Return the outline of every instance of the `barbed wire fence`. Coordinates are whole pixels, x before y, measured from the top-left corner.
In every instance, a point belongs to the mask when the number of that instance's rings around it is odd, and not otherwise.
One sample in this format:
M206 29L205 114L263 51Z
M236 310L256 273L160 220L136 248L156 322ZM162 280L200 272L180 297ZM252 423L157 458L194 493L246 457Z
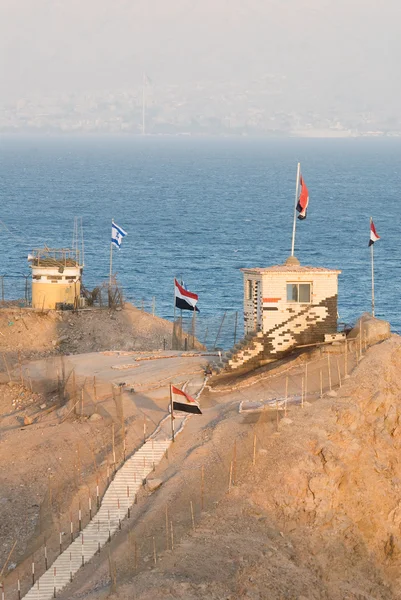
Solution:
M165 346L169 347L171 343L173 349L182 351L205 348L209 350L228 349L237 343L243 336L243 330L242 313L234 310L227 310L214 315L209 313L196 313L194 320L192 311L177 311L174 321L173 315L166 319L173 321L174 325L172 340L166 340ZM123 308L126 301L131 303L138 309L154 316L160 316L160 305L156 296L149 298L142 298L131 294L127 295L120 282L113 278L111 284L109 280L104 280L93 288L82 286L81 295L86 301L79 306L71 306L70 309L85 308L110 309ZM31 276L22 274L12 275L0 275L0 308L27 308L32 306ZM161 318L166 318L164 314Z
M11 275L4 274L0 276L0 307L15 306L22 307L31 306L31 286L30 275L25 275L21 274Z
M200 315L193 318L192 314L180 316L176 319L173 334L173 349L182 350L187 350L205 347L208 350L223 350L233 347L243 336L243 325L240 320L238 311L224 311L224 313L219 315Z

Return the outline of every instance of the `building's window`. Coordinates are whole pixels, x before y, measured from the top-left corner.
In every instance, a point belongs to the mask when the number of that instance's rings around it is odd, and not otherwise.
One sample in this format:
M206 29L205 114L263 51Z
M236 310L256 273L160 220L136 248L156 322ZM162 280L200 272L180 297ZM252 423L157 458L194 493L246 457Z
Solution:
M74 276L66 276L65 280L66 279L68 281L75 281L76 277Z
M41 280L41 275L33 275L33 279L36 280Z
M311 303L311 283L287 283L287 302Z
M248 300L252 300L253 296L253 284L252 280L247 280L246 285L246 299Z
M55 281L62 280L62 276L52 275L48 276L47 275L47 279L53 281Z

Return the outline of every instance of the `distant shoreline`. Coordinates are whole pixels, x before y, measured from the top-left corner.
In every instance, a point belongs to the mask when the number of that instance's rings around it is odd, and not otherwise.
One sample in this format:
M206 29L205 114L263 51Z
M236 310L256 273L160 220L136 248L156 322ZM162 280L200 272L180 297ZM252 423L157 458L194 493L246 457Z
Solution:
M10 131L0 130L0 134L3 138L8 137L28 136L37 137L72 137L76 138L81 137L111 137L143 139L160 138L221 139L272 139L276 140L281 139L390 139L401 139L401 132L394 132L390 133L380 132L370 132L366 133L345 131L341 130L337 131L333 130L308 130L296 131L288 133L257 134L234 133L230 134L196 133L148 133L144 135L140 133L128 132L84 131L34 131L22 130Z

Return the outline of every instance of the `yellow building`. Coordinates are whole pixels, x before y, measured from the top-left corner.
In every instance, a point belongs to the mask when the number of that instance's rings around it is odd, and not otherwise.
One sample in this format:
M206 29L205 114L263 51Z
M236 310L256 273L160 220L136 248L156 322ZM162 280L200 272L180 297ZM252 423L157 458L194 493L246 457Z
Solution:
M83 266L80 263L80 256L79 250L65 249L53 249L44 248L33 250L33 254L28 257L32 271L32 308L45 309L77 308L79 304Z

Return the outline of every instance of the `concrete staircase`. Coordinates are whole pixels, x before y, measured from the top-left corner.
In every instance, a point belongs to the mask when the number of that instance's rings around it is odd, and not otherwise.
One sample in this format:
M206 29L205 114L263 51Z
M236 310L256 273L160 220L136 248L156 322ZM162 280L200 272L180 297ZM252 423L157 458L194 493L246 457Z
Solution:
M297 347L298 343L297 338L310 327L314 327L325 320L327 315L327 308L324 306L307 306L299 309L284 322L275 326L265 334L261 332L254 332L247 334L243 340L234 346L232 350L226 353L223 363L223 367L226 372L238 370L249 370L281 358Z
M282 324L276 326L266 333L264 337L271 347L270 352L273 358L279 358L284 354L293 349L297 346L296 336L304 332L313 322L313 326L320 322L324 321L327 314L327 309L322 306L308 306L295 314Z
M121 522L127 516L130 509L136 501L136 496L147 477L162 459L171 443L170 426L170 419L168 416L156 431L137 452L130 457L117 472L109 486L103 498L98 512L80 534L41 577L24 597L28 600L51 600L72 580L76 572L98 552L110 540L112 535L121 527ZM182 429L186 416L175 418L176 434Z
M244 365L257 358L264 350L263 337L264 337L262 332L253 332L247 334L244 338L233 347L231 351L227 352L222 362L225 370L233 370L241 368Z

